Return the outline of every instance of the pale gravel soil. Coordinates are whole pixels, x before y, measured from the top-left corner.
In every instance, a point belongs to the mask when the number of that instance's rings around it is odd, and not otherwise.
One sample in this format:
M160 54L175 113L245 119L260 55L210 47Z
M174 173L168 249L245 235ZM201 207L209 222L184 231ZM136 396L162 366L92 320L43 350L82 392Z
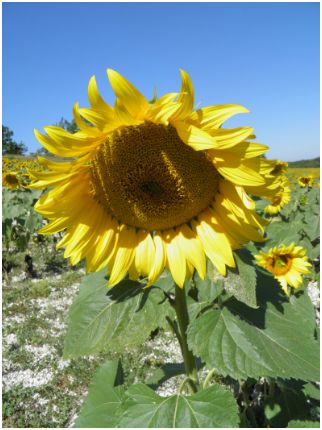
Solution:
M81 394L71 386L76 384L75 378L68 373L72 360L64 360L61 355L67 315L71 304L79 288L79 283L75 283L65 288L55 285L62 275L31 280L36 287L39 282L48 281L49 297L30 298L22 304L27 308L27 312L16 312L15 307L21 303L16 301L4 305L3 312L3 393L9 393L16 389L22 390L31 389L36 390L29 399L39 410L39 417L49 417L52 422L57 422L59 414L63 413L55 403L55 398L42 396L37 390L55 387L58 378L63 374L65 375L65 384L64 391L65 395L73 399L73 407L67 418L67 427L72 426L78 414L82 403L87 394L86 386L82 389ZM165 333L162 337L158 336L152 340L148 340L143 347L146 352L138 351L139 361L144 362L157 363L155 367L152 363L151 366L152 370L162 363L173 363L182 361L179 345L170 333ZM33 317L46 323L44 327L36 325L32 334L37 340L36 344L27 339L22 339L19 335L19 329L27 327ZM163 396L174 394L184 376L178 376L167 381L156 391ZM11 278L10 285L4 285L4 288L10 288L21 284L26 277L19 275ZM28 413L27 409L31 407L20 402L19 406L24 414ZM97 357L93 355L86 358L89 363L97 361ZM128 350L128 354L136 354L136 351ZM133 382L144 382L136 378ZM16 352L20 358L15 357Z

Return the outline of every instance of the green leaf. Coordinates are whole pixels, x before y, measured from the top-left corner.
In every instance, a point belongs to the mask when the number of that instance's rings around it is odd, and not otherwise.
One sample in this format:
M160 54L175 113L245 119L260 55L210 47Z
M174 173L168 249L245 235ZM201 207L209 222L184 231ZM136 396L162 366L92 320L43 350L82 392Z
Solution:
M307 421L293 420L288 423L288 428L320 428L320 422L318 421Z
M306 213L305 218L305 222L303 225L304 230L306 234L307 234L311 241L313 241L320 237L320 231L319 227L320 221L319 216L315 215L311 213Z
M124 397L124 395L122 387L115 387L118 383L120 368L118 361L107 361L97 370L90 385L88 394L83 404L79 415L75 423L74 427L81 428L110 428L116 426L118 417L118 409Z
M123 351L125 347L130 347L140 344L150 335L151 331L165 324L165 315L171 312L170 307L164 300L164 296L161 290L154 288L144 289L142 283L126 280L112 288L108 289L104 269L102 271L88 275L82 283L79 293L70 309L67 333L65 340L64 356L73 358L101 351Z
M309 380L319 380L319 344L314 338L315 317L314 308L307 294L300 291L297 298L293 296L290 300L279 293L279 288L273 279L258 271L259 283L258 309L253 309L233 299L225 302L222 309L212 309L191 322L188 332L188 342L191 349L211 368L215 368L218 373L231 376L237 379L242 378L268 376Z
M274 388L274 392L271 397L266 398L264 404L265 417L269 420L269 427L286 427L288 423L291 419L306 419L310 418L310 408L307 399L302 390L303 388L303 382L291 380L292 381L285 381L279 380Z
M223 279L216 279L216 280L206 277L203 281L199 276L197 271L194 276L194 284L198 291L198 298L200 302L211 303L222 293L223 289Z
M297 243L301 237L301 231L303 231L303 224L302 220L294 220L290 223L286 222L273 222L266 227L266 231L267 237L266 246L268 247L277 246L281 244L289 245L293 242Z
M237 269L229 269L227 276L224 280L224 286L226 290L233 295L240 301L253 308L257 308L256 295L256 272L253 266L252 256L250 252L246 250L242 250L238 252L240 253L234 252Z
M320 390L315 385L311 383L307 383L304 387L304 392L306 396L312 399L320 401Z
M166 363L159 368L155 370L151 376L146 380L146 384L150 386L152 387L150 388L156 388L172 377L180 375L185 373L185 370L184 363Z
M180 394L176 394L166 398L158 395L152 390L143 384L140 384L130 387L126 394L130 398L123 404L123 413L118 425L122 427L147 428L210 428L237 427L239 420L237 410L237 405L231 392L219 385L214 385L191 396L185 396Z

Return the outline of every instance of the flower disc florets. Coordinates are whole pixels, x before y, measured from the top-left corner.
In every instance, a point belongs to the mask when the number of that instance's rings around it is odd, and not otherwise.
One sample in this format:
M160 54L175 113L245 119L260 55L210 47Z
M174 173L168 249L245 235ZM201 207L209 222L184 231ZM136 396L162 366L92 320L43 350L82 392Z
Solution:
M155 230L172 228L182 224L188 222L208 207L216 194L220 176L205 153L195 151L184 143L179 137L174 127L145 122L141 125L124 127L114 132L98 150L91 169L93 194L104 207L108 213L127 225L148 230Z

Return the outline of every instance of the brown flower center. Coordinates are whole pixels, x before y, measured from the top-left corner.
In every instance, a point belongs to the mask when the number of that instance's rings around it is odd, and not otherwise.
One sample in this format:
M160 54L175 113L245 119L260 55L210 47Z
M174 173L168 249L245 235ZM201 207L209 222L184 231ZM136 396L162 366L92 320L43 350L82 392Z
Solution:
M204 152L197 152L181 141L174 127L146 122L137 126L125 126L115 131L98 150L95 157L92 161L91 176L91 183L95 198L103 205L106 210L122 223L132 226L149 230L165 229L174 227L189 221L209 206L217 192L220 175Z
M276 276L284 275L286 273L290 270L292 263L292 256L288 254L283 254L285 255L280 255L272 257L267 260L267 269Z

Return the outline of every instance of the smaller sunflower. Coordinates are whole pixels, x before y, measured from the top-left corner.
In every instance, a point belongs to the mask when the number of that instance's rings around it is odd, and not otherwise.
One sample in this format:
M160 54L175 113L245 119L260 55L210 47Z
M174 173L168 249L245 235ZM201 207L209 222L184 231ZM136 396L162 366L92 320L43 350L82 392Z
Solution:
M298 184L303 188L308 187L312 187L314 178L310 175L311 176L300 176L298 179Z
M300 246L296 246L293 242L290 246L282 245L270 249L267 253L260 251L260 254L255 256L258 265L271 272L281 285L284 292L288 295L290 295L290 290L289 286L294 288L298 288L302 285L303 281L301 274L306 274L310 272L309 267L312 265L307 261L306 250Z
M287 182L284 182L284 185L278 193L274 196L269 205L265 207L264 212L270 214L270 215L274 215L278 214L285 205L289 203L291 199L290 196L291 190Z
M287 173L288 167L288 163L280 160L274 160L275 164L273 170L269 173L274 176L278 175L282 175L286 173Z
M2 176L2 183L4 187L7 187L12 189L16 189L20 188L21 184L21 183L18 176L16 172L10 171L9 172L3 173Z

